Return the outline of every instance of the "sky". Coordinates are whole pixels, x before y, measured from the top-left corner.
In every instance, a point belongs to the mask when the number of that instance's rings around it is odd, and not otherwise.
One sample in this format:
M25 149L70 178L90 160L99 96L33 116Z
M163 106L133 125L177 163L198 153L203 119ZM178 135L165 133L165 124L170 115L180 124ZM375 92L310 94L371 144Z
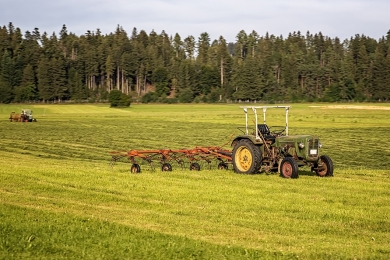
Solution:
M304 36L308 30L312 34L320 32L325 36L333 38L348 39L358 34L378 39L386 35L390 28L390 0L190 0L61 0L0 0L0 26L7 26L11 22L24 33L38 28L41 33L46 32L50 35L54 33L58 35L65 23L68 31L80 36L88 31L95 32L99 28L103 35L113 33L119 24L130 36L135 27L139 33L142 29L148 34L154 30L158 35L164 30L170 37L178 33L182 39L191 35L198 39L201 34L205 32L209 34L211 41L223 36L227 42L235 42L237 34L243 29L248 35L255 30L259 36L264 36L267 32L271 35L287 37L289 33L300 31Z

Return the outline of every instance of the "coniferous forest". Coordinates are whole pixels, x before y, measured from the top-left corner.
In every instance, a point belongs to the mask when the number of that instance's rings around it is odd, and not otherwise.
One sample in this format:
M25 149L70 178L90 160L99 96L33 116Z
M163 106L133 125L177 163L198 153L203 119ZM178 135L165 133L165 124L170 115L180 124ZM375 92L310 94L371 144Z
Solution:
M212 40L206 31L198 36L181 36L177 34L170 36L164 31L160 33L139 31L135 27L130 34L119 25L113 33L103 36L99 29L78 36L68 31L65 24L58 34L41 33L38 28L24 32L10 23L0 28L0 103L35 102L91 102L106 101L111 90L118 90L139 102L165 102L170 103L244 101L324 101L328 102L351 101L364 101L385 102L390 100L390 30L379 40L358 34L348 39L330 38L319 32L314 34L310 33L293 32L286 36L277 36L267 33L261 36L255 31L248 33L244 31L237 32L236 42L226 42L223 36Z

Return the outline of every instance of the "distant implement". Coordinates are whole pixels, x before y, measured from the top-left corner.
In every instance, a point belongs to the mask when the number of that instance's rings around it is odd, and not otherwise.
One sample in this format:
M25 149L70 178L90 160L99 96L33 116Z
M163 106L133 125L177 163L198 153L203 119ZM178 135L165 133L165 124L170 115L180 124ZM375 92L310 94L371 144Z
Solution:
M19 113L11 112L10 116L9 118L10 122L35 122L38 121L34 118L33 117L33 111L29 109L24 109Z

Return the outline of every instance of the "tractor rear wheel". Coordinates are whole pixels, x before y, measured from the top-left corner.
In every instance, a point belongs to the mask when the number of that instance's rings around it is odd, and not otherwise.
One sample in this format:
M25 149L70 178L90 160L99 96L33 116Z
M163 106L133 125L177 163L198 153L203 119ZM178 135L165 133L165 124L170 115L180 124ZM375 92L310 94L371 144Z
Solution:
M281 161L280 166L280 173L282 177L287 178L297 178L299 177L298 172L298 165L295 159L291 157L286 157Z
M171 164L167 163L163 163L162 166L161 170L164 171L172 171L172 167Z
M196 162L192 163L190 165L190 170L200 171L200 165Z
M319 160L317 164L315 166L316 170L315 171L318 176L323 177L329 177L333 176L333 169L334 171L333 163L330 157L326 155L322 155Z
M262 159L260 147L253 144L251 140L245 139L241 139L243 140L238 141L233 150L232 155L234 171L238 173L253 174L258 172L261 166Z
M133 173L140 173L141 171L140 165L135 163L133 164L132 165L130 169L130 172Z

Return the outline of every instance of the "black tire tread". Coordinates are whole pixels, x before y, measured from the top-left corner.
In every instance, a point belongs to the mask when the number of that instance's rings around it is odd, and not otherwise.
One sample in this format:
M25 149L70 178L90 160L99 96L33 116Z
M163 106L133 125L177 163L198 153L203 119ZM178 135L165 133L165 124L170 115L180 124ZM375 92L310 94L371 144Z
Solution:
M133 163L130 169L130 172L136 174L141 173L141 170L140 165L135 163L134 165ZM132 170L135 169L135 171Z
M327 166L327 172L324 177L332 177L333 175L334 167L333 162L329 156L325 155L321 155L320 158Z
M284 178L290 178L294 179L299 177L298 170L298 165L294 158L292 157L285 157L282 161L280 165L280 175ZM289 163L292 167L292 173L290 177L285 176L282 172L283 170L283 166L285 163Z
M232 153L233 165L234 171L237 173L253 174L259 172L260 168L261 168L262 156L261 151L258 146L257 146L247 139L243 139L239 141L238 141L234 148ZM241 171L237 168L235 160L235 156L237 149L242 146L245 146L251 151L253 159L251 160L254 162L248 171L244 172Z
M167 163L163 163L161 169L163 171L172 171L172 167L171 164Z
M200 171L200 167L199 163L195 162L193 163L191 163L190 166L190 170L199 171Z

